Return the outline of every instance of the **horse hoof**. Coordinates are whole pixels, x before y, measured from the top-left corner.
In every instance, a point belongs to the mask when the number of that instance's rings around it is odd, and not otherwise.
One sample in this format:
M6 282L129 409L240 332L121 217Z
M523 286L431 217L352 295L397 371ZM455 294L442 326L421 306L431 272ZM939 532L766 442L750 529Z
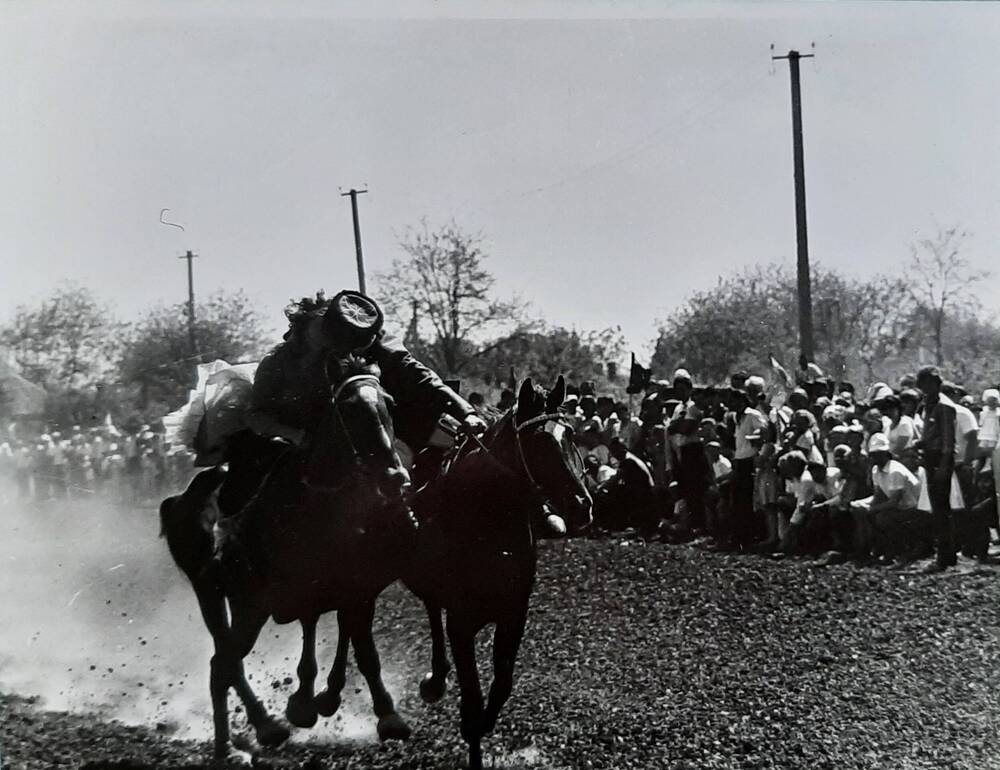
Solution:
M339 694L332 692L328 690L324 690L315 697L313 702L318 714L327 717L333 716L337 711L341 704L341 699Z
M420 696L425 703L431 704L439 702L444 696L447 690L447 677L442 677L440 681L436 680L433 673L429 673L421 681L419 687Z
M380 741L395 740L407 741L413 732L405 721L395 712L379 719L377 726L377 731Z
M312 699L304 697L295 692L289 699L286 708L285 715L288 722L297 727L302 728L311 728L318 722L318 714L315 704Z
M213 757L211 765L214 768L228 768L239 767L237 768L250 767L252 764L252 755L248 752L239 750L235 748L231 748L221 752L217 751Z
M261 746L270 747L278 746L286 741L290 736L290 730L283 724L277 720L269 718L256 728L256 737L258 742Z

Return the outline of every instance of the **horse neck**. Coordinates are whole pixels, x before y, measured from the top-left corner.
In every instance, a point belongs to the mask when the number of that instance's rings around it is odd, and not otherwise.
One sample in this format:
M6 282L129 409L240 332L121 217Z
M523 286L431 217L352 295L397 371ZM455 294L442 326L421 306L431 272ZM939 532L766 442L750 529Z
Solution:
M445 491L462 496L471 491L475 496L475 516L490 520L493 526L520 528L534 509L533 488L524 474L513 428L498 427L496 434L485 436L484 445L460 457L442 481L448 487ZM467 499L457 502L451 508L470 507Z

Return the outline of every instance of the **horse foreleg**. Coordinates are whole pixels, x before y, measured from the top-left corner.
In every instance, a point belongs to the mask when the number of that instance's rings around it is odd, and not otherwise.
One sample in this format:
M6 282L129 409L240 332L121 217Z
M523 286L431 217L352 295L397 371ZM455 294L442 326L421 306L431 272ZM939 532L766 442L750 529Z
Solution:
M446 648L441 607L425 602L425 607L429 620L431 633L432 653L432 669L422 680L420 684L420 694L425 703L436 703L444 696L447 690L447 677L451 667Z
M483 715L482 730L484 734L490 733L495 727L500 711L512 693L514 667L526 624L526 611L517 613L497 623L493 640L493 678L486 707Z
M301 621L302 633L302 651L297 670L299 682L298 689L289 697L285 714L289 722L297 727L310 728L317 724L318 714L314 698L314 689L315 679L318 672L315 647L317 618Z
M374 617L374 600L359 610L352 610L347 612L351 629L350 634L359 670L367 681L371 695L375 714L378 718L377 731L380 740L407 740L413 731L396 711L393 700L382 682L380 661L374 642L372 628Z
M468 617L449 611L447 615L447 631L460 689L460 714L461 734L469 747L469 770L482 770L482 752L481 748L482 728L483 699L475 655L475 635L480 626L475 623Z
M341 702L341 693L346 683L346 669L350 640L350 635L347 621L344 614L341 610L337 615L338 621L338 639L335 660L327 681L327 688L322 691L315 697L314 702L318 713L325 717L330 717L339 709Z
M232 615L231 648L231 682L244 704L248 720L254 729L258 743L262 746L276 746L287 740L290 734L289 728L270 715L253 691L246 678L243 661L252 649L268 617L267 611L249 605L245 606L235 605L231 602Z

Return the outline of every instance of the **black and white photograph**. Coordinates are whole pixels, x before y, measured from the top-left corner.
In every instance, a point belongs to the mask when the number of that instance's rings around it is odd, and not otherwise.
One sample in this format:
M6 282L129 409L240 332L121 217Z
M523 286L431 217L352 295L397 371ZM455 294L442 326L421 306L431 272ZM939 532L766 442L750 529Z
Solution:
M1000 2L773 0L3 0L0 4L0 770L342 770L991 770L1000 757Z

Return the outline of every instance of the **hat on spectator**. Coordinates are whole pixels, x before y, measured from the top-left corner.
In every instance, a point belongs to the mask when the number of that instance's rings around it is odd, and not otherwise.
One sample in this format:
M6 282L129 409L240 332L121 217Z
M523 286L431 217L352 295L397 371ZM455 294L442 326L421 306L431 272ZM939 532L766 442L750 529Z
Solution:
M906 388L900 392L899 397L901 401L907 400L911 400L915 402L919 402L921 397L920 393L916 390L911 388Z
M680 381L685 381L691 384L693 379L687 369L682 368L678 368L674 373L673 377L673 381L675 384Z
M873 386L869 396L869 401L873 404L883 400L886 398L894 395L892 389L887 385L881 383Z
M748 394L758 395L764 391L766 385L764 379L756 374L747 378L745 385Z
M852 448L847 445L839 445L833 449L833 453L834 459L841 459L850 456L853 452Z
M983 391L982 396L982 401L985 402L991 398L1000 401L1000 390L994 388L990 388Z
M832 404L824 407L821 416L823 420L830 420L839 421L840 418L836 407Z
M960 398L967 395L967 391L959 385L951 381L945 381L941 383L941 390L943 393L951 398Z
M839 424L834 426L830 431L830 435L836 434L841 435L846 435L849 431L849 427L843 424Z
M707 442L706 447L717 448L721 448L721 446L720 442L714 440L712 441Z
M814 402L817 407L821 409L825 409L831 406L832 402L830 398L826 396L820 396Z
M872 435L869 440L868 447L869 454L877 452L890 452L890 447L888 437L883 433L879 432Z
M939 382L943 381L940 370L937 366L929 365L921 368L917 373L916 378L916 382L918 382L922 379L927 378L935 379Z

